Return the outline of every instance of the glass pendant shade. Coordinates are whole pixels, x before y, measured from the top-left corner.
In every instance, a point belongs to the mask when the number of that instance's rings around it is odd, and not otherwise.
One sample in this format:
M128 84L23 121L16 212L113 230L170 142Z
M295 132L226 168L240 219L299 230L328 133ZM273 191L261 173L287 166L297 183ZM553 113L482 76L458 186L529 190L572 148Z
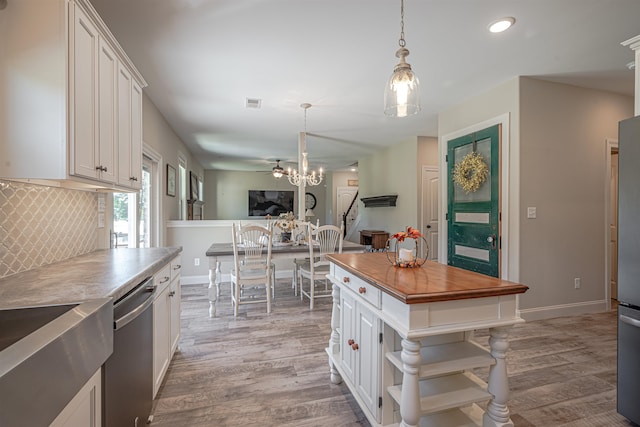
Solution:
M384 113L389 116L394 117L404 117L418 113L420 110L419 87L419 81L416 75L412 72L410 64L406 63L405 58L408 53L408 49L400 48L396 54L400 59L400 63L397 65L386 86L384 97Z

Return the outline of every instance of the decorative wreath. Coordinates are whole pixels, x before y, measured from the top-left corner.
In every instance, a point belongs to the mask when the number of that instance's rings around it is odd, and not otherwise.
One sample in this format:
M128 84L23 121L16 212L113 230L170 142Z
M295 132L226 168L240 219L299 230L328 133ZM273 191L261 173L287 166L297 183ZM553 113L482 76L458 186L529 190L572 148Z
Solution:
M453 181L463 189L467 193L476 192L482 184L486 181L489 172L488 167L482 156L478 152L473 152L466 155L459 163L455 165L453 172Z

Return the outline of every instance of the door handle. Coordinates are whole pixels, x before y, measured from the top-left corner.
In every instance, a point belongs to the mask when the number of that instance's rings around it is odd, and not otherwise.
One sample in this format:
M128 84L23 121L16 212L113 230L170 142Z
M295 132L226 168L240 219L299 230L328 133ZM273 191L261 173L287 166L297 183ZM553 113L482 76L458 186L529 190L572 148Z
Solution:
M491 243L491 247L492 249L496 249L496 235L494 234L487 237L487 242L490 243Z

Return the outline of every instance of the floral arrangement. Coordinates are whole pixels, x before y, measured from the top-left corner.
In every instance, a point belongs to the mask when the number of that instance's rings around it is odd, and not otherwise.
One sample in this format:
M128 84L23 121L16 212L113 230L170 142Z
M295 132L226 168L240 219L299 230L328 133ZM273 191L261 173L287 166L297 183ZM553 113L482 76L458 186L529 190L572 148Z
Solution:
M408 226L406 230L407 231L400 232L393 234L392 238L394 238L398 240L398 242L402 242L407 238L418 239L416 238L423 237L423 236L418 230L409 226Z
M395 233L387 242L386 248L387 258L394 267L408 268L421 267L426 261L428 250L427 244L422 233L420 233L418 229L408 226L405 231ZM400 248L400 243L404 242L406 238L414 241L413 248ZM419 252L420 248L419 239L423 239L424 253L421 258Z
M477 191L486 180L489 173L488 167L482 156L478 152L473 152L466 155L459 163L455 165L453 172L453 181L463 189L467 194L473 192Z
M289 212L285 213L281 213L277 219L275 223L276 226L286 233L290 233L296 227L295 218L293 212Z

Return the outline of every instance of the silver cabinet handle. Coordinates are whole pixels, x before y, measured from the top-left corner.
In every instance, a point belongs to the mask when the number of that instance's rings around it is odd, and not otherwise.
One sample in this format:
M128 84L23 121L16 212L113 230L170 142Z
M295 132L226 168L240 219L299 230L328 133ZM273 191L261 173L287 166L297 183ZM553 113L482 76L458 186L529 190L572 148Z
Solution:
M619 317L621 321L632 326L640 328L640 321L624 315L620 315Z

